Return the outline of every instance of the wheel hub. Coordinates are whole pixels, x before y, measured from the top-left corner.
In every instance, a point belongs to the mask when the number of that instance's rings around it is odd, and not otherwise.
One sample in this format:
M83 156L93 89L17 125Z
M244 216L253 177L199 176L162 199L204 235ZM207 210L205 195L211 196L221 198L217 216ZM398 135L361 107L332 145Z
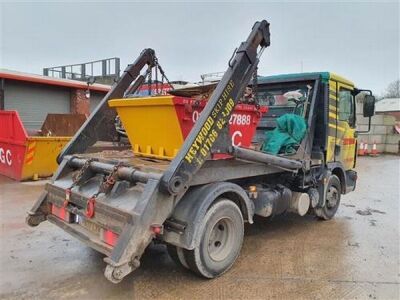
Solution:
M333 186L330 186L327 193L327 204L328 208L332 208L336 206L338 202L339 196L338 190Z
M215 261L221 261L225 259L229 254L233 245L233 238L234 228L233 221L228 218L222 218L215 223L210 233L208 240L208 248L209 256Z

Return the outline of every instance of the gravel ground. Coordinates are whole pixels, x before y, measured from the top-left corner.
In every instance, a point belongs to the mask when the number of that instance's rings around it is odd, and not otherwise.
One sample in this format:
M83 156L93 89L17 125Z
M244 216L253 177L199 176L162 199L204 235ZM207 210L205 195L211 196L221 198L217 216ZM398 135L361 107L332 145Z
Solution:
M257 218L256 224L246 227L246 235L241 255L232 269L221 277L214 280L205 280L175 265L169 257L163 244L149 247L142 259L142 266L117 286L109 282L103 276L104 267L103 256L87 247L56 227L46 222L35 228L31 228L24 224L25 215L43 189L44 181L29 183L18 183L0 176L0 252L0 299L7 299L126 299L264 299L268 298L295 299L399 299L400 280L399 261L399 179L400 161L398 156L382 156L375 158L358 158L359 181L356 191L343 197L337 216L332 221L318 221L311 216L303 217L288 215L267 219Z

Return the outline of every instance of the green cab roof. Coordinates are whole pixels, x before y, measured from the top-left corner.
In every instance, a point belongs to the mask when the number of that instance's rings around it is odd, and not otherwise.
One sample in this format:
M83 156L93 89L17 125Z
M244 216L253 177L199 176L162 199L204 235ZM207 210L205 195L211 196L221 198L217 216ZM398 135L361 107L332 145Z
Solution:
M269 83L274 83L282 81L288 81L307 80L319 78L324 82L328 82L330 79L335 80L354 87L354 83L341 76L331 72L305 72L301 73L297 73L283 74L268 76L263 76L258 78L258 84Z

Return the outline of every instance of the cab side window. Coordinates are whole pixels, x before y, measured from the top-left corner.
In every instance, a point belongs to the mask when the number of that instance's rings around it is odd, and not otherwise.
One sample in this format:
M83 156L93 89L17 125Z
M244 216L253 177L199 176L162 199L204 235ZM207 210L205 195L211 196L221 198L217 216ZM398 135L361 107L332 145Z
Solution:
M348 122L350 126L354 127L355 123L354 114L354 98L351 91L347 89L341 88L339 92L338 118L340 121L344 121Z

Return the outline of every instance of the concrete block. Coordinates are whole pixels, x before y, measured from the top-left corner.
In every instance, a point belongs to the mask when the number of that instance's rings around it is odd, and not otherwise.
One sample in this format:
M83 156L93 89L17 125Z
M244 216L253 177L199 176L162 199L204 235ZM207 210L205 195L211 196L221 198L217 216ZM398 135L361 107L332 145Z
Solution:
M365 142L368 142L368 138L369 134L365 134L359 133L357 139L359 144L362 140L365 144Z
M378 153L383 153L385 149L386 145L384 144L377 144L377 149ZM371 145L371 151L372 149L372 143Z
M363 125L357 124L356 130L359 131L367 131L368 129L368 125Z
M394 126L390 125L388 125L387 128L387 134L392 135L398 134L397 131L396 131Z
M384 115L374 115L371 119L371 124L374 125L384 125ZM369 123L369 118L366 118L361 115L357 115L356 123L362 125L368 125Z
M375 125L371 127L372 134L386 135L388 131L389 126L379 125Z
M388 134L386 137L386 139L385 143L388 144L396 144L398 145L400 141L400 134Z
M368 135L367 139L365 140L364 141L364 142L367 141L369 145L372 145L375 141L378 144L384 144L386 141L386 136L384 135Z
M391 144L386 144L385 147L385 152L389 153L393 153L397 154L400 153L399 149L399 145Z
M374 115L371 120L371 124L374 125L383 125L384 123L384 115Z
M356 108L356 112L357 114L361 114L362 116L363 112L363 107L362 103L357 103Z
M394 126L395 124L396 119L395 118L394 116L384 115L383 120L383 124L385 125L389 125Z
M357 124L362 125L368 125L369 121L369 118L365 118L361 115L357 115L356 122Z

